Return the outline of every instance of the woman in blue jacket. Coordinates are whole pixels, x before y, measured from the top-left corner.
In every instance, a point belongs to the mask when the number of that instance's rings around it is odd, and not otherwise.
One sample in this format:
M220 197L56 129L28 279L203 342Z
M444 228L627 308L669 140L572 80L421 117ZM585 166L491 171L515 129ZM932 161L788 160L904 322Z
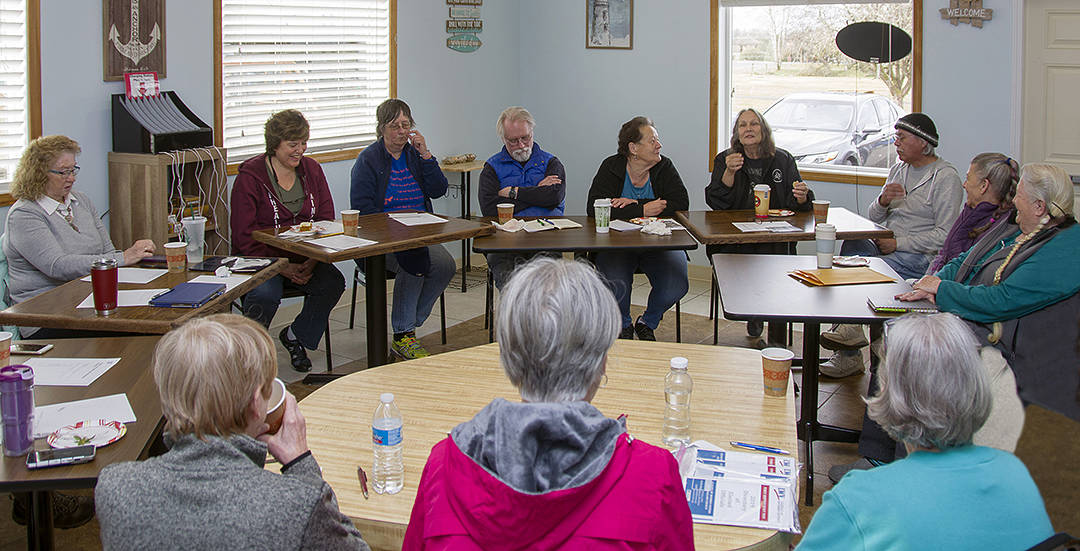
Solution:
M436 158L428 148L424 136L417 130L409 107L403 100L391 98L379 105L376 112L378 140L360 153L351 171L351 207L365 214L411 210L432 212L431 199L441 197L446 193L448 184ZM415 339L415 329L423 324L431 312L434 303L447 287L455 272L455 261L441 244L386 255L386 269L396 273L391 314L391 323L394 333L391 350L404 359L425 357L429 354Z

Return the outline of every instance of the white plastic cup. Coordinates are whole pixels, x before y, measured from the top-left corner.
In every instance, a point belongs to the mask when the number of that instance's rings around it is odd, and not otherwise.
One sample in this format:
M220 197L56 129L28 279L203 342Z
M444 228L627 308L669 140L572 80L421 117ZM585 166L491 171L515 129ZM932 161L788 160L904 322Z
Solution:
M832 262L835 249L836 235L836 230L835 225L824 223L816 225L815 231L817 258L817 265L819 269L826 269L832 267Z
M595 229L597 233L608 233L610 225L611 200L606 198L594 200L594 213Z
M203 261L205 241L205 235L206 217L199 216L192 218L182 218L181 223L184 230L188 265L196 264Z

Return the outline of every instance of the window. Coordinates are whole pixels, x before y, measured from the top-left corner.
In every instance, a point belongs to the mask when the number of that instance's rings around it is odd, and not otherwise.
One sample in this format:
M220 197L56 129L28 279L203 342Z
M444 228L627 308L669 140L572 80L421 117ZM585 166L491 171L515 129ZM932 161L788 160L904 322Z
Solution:
M396 2L392 0L215 0L218 41L217 91L215 119L216 135L228 152L230 167L264 150L263 125L272 112L291 108L303 112L311 127L308 153L321 160L338 160L354 157L358 149L375 141L375 108L393 93L393 57L392 30Z
M15 168L29 139L40 134L40 117L37 111L39 84L38 59L30 59L31 50L36 51L38 0L0 0L0 185L6 188L13 178ZM31 43L35 44L34 48L29 47Z
M729 146L734 117L743 108L751 107L761 112L773 130L776 146L793 154L805 179L828 181L870 183L881 181L896 159L893 138L895 119L920 107L919 79L921 56L921 0L819 0L815 2L787 0L713 0L712 27L716 46L712 54L712 84L713 156ZM838 30L859 21L885 21L905 30L912 38L912 54L892 63L874 64L852 60L837 48L835 38Z

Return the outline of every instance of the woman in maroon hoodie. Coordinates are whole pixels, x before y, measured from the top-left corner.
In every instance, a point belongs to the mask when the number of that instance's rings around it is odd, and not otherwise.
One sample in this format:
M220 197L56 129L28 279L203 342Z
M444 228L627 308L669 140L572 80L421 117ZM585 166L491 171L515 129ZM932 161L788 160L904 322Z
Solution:
M251 237L254 230L292 226L300 223L335 219L335 209L325 176L318 162L305 156L310 126L300 112L292 109L274 113L265 124L266 152L242 163L234 183L231 198L231 230L233 254L248 256L287 257L290 262L281 272L243 297L244 314L268 327L276 312L285 289L297 289L306 294L302 309L295 320L280 331L279 340L289 352L293 368L302 372L310 371L312 365L304 349L316 350L326 328L329 315L344 290L344 277L335 266L292 254L256 241Z
M590 264L540 257L517 269L502 291L496 320L501 364L523 401L496 398L472 419L455 427L448 438L434 445L422 475L403 544L405 551L450 549L599 551L606 549L692 550L694 546L691 515L673 454L629 435L623 422L606 417L590 403L605 377L607 352L621 329L621 314L613 296Z

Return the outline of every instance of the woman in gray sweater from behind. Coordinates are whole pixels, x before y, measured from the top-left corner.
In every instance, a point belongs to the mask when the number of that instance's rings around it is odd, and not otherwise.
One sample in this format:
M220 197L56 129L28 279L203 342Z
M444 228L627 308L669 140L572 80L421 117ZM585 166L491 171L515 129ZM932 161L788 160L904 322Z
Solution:
M165 432L172 449L163 455L142 461L114 464L102 470L95 493L103 549L147 549L370 550L350 520L339 511L336 499L306 443L306 424L293 395L286 393L281 427L271 435L265 418L277 368L274 343L262 325L236 314L219 314L190 321L165 335L156 346L152 367L166 421ZM263 469L268 451L282 465L280 474Z

